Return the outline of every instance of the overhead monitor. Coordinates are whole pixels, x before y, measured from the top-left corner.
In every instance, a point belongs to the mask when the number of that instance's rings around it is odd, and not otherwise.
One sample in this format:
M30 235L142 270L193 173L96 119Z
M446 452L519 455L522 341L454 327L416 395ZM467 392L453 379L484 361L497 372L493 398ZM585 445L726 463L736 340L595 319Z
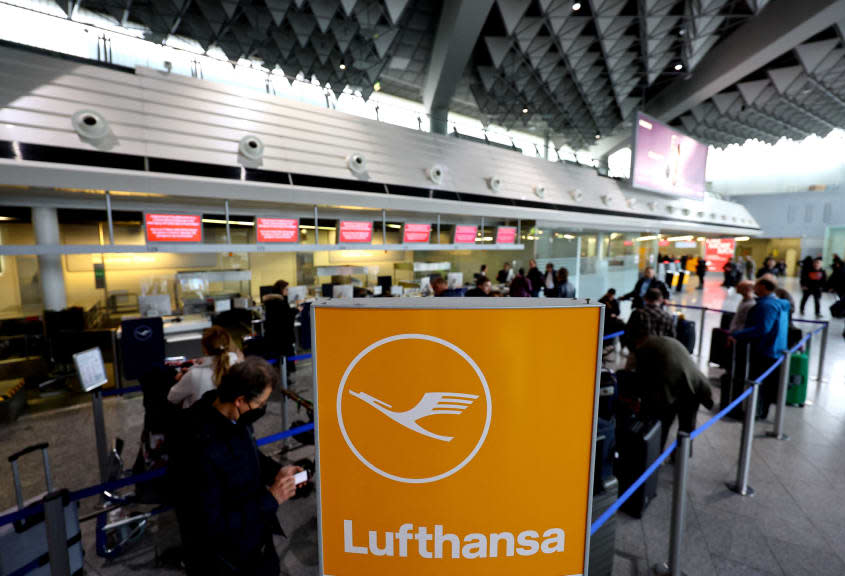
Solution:
M708 149L706 145L690 137L643 113L638 113L637 122L635 126L631 181L633 187L668 195L701 200L705 198L705 173Z

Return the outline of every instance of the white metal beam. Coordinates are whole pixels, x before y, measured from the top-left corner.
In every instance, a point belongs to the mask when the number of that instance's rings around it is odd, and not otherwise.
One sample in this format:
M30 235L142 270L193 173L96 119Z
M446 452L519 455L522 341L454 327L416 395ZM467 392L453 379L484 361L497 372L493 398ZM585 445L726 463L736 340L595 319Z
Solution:
M733 85L752 73L831 26L845 17L845 0L772 0L757 15L749 20L706 54L690 78L676 80L643 106L645 112L665 122L672 121L692 108ZM599 158L628 145L631 137L630 130L624 129L620 133L605 137L590 149L594 157Z

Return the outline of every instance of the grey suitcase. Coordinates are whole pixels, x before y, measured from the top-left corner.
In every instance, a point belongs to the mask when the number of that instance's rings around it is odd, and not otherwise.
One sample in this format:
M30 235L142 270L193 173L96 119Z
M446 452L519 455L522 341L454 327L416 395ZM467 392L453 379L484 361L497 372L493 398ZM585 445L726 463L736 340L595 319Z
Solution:
M16 522L0 526L0 576L18 575L37 576L50 576L50 568L44 515L42 511ZM17 503L17 507L1 512L0 516L25 508L43 499L45 495L53 492L47 451L48 443L41 443L23 449L8 457L12 469ZM41 451L47 492L24 502L17 460L23 456L35 451ZM78 517L77 502L69 502L66 491L64 496L64 512L68 551L72 575L82 574L83 562L83 552Z

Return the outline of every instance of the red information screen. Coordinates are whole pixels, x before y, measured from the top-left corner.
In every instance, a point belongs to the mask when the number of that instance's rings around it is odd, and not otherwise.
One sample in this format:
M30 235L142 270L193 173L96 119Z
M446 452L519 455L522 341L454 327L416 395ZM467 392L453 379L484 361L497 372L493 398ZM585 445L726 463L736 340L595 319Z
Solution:
M285 243L294 243L298 242L299 236L298 232L299 228L299 223L298 219L273 218L256 217L256 238L258 242Z
M339 243L371 243L373 234L373 223L360 221L339 221L338 240Z
M516 242L517 231L516 227L501 227L501 226L497 228L496 241L497 244L515 244Z
M431 228L431 224L422 224L406 223L404 227L403 238L403 243L430 243Z
M705 259L707 262L707 267L708 271L717 271L721 272L726 262L734 256L735 248L735 239L709 239L705 241Z
M172 214L146 213L145 218L146 238L147 242L202 242L202 215L186 214Z
M477 226L469 225L456 225L454 235L454 243L475 243L477 235Z

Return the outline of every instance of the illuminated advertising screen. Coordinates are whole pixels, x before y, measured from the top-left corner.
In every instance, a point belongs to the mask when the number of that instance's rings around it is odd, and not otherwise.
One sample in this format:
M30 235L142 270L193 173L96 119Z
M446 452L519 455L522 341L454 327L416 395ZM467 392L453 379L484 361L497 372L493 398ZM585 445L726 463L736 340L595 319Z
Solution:
M298 242L299 236L299 223L298 219L257 217L255 222L256 226L256 238L258 242L262 242L273 243L277 242L284 243L294 243Z
M639 112L635 129L632 163L632 187L669 195L702 200L705 195L705 173L708 149L706 145L644 114Z
M373 235L373 223L360 221L340 221L338 227L338 243L371 243Z

